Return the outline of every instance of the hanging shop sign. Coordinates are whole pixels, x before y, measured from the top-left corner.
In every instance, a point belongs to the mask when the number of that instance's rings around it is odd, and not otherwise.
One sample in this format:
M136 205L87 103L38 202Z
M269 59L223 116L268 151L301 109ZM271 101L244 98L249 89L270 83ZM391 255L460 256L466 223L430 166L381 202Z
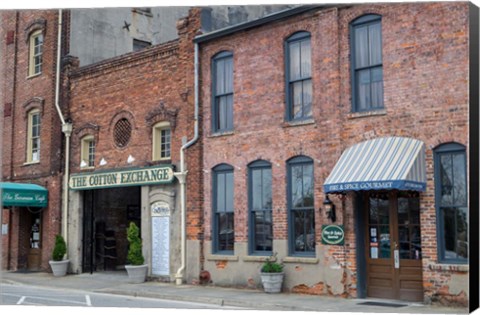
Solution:
M130 186L165 184L173 182L174 178L172 165L164 166L124 170L73 174L70 178L69 183L70 189L77 190L108 188Z
M343 245L344 243L345 234L344 233L344 229L343 225L322 225L322 244L329 245Z

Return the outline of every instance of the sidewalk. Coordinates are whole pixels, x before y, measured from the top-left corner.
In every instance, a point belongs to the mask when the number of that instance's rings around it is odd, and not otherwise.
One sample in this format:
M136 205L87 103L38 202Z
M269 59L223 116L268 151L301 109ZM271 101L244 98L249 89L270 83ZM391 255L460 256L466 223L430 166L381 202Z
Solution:
M438 314L464 314L468 313L467 309L450 308L425 305L421 303L414 303L373 299L351 299L284 293L276 294L268 294L258 290L225 288L210 286L177 285L168 283L163 283L151 281L140 284L129 284L126 272L119 271L115 272L100 272L92 274L67 275L66 277L55 277L49 273L36 273L4 272L0 273L0 285L18 284L44 287L65 288L100 293L106 293L130 296L137 296L162 299L203 303L236 307L248 308L258 310L293 311L336 312L389 313ZM379 302L391 305L365 305L366 302Z

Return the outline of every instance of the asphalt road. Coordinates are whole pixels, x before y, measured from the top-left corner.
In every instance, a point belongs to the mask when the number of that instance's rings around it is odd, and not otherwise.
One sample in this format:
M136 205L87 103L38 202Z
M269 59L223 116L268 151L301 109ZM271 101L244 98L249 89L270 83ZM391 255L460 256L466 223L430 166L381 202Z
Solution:
M87 292L67 289L50 289L38 287L20 285L0 284L0 305L5 305L16 306L20 305L31 306L56 306L79 307L105 307L128 308L155 308L178 309L240 309L238 308L227 307L216 305L177 301L124 296L108 294Z

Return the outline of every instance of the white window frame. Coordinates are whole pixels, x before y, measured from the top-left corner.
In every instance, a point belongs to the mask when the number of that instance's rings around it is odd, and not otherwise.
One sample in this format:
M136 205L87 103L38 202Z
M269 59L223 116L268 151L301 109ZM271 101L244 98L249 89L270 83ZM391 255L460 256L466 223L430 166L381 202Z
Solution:
M33 109L28 113L27 142L27 146L26 163L40 163L40 148L41 140L40 136L41 120L40 114L41 114L39 109ZM38 116L38 124L34 126L33 122L34 116ZM35 137L33 134L33 129L37 126L38 128L38 133ZM34 153L34 142L37 142L36 151Z
M81 149L80 168L85 169L94 168L95 166L95 143L94 136L92 135L86 135L88 136L84 136L81 140ZM91 147L93 144L93 154L91 154Z
M28 73L29 77L39 75L42 73L43 59L43 46L44 38L42 30L38 30L30 35L29 46L29 71ZM40 52L35 51L37 47L35 44L36 38L41 38L41 42L38 46L40 47ZM39 62L37 63L37 59ZM37 71L37 67L39 68Z
M154 161L171 160L171 139L172 133L171 128L169 122L160 122L155 124L152 129L153 135L152 140L153 138L152 151L152 160ZM169 131L168 142L168 155L164 155L162 151L162 147L164 144L162 141L162 132L167 130Z

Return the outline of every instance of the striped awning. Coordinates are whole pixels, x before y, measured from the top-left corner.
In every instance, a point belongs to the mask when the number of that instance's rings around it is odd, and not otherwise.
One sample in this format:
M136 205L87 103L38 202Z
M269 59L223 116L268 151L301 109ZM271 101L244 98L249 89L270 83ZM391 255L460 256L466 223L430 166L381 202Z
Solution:
M324 183L324 193L332 193L349 191L372 190L389 190L394 189L401 190L426 191L426 177L425 144L421 141L413 139L400 137L386 137L366 141L355 145L345 150L341 157Z

